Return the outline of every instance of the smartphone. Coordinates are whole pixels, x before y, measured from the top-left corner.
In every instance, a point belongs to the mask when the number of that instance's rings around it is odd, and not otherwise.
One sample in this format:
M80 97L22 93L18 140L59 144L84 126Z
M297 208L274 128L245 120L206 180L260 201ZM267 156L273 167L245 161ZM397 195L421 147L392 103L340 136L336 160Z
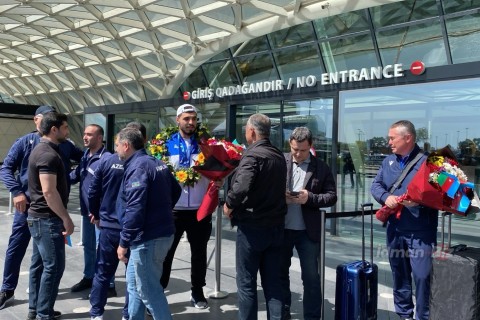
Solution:
M301 193L298 191L289 191L289 194L292 196L297 196Z

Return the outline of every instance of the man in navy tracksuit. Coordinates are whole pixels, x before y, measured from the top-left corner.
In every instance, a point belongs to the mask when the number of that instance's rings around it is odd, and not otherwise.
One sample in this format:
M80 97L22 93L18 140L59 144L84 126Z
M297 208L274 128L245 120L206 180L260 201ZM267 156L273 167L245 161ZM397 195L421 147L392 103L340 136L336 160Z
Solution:
M128 262L127 273L127 284L129 296L129 304L128 308L130 320L144 320L145 306L149 309L155 319L172 319L163 289L158 280L162 276L163 262L172 244L175 230L172 214L172 209L180 197L181 187L170 172L166 164L148 155L144 148L144 140L139 130L131 128L125 128L120 131L116 140L116 150L120 159L125 160L124 169L124 177L122 185L126 203L120 238L120 244L117 250L118 258L124 262ZM126 257L130 248L130 257Z
M121 227L118 221L118 215L116 211L116 201L123 177L124 169L124 161L119 159L118 154L111 154L102 157L96 170L88 191L89 210L100 229L98 248L97 253L96 272L93 281L90 297L91 308L90 314L93 319L103 319L104 310L107 300L107 296L110 280L115 274L119 261L117 254L117 249L119 244ZM122 313L124 319L128 319L128 295L127 293L125 306Z
M12 146L9 151L0 170L0 177L13 196L13 201L15 208L15 212L8 247L6 252L2 287L0 293L0 309L4 308L7 302L14 298L14 292L17 286L19 277L20 267L31 237L27 224L27 212L30 201L30 197L28 191L28 163L31 152L41 139L38 130L44 114L56 111L52 106L40 106L35 113L34 120L37 130L25 135L17 140ZM59 145L60 152L66 171L70 172L70 160L79 161L83 153L69 141L65 141Z
M94 217L94 222L100 229L97 253L96 271L92 286L90 297L91 308L90 312L91 316L94 320L99 320L103 319L104 308L106 304L108 296L108 279L113 279L119 262L117 254L117 249L119 245L121 226L120 219L125 208L125 202L120 191L122 184L124 169L124 161L119 159L118 154L112 154L103 157L100 161L95 173L88 192L88 199L90 212ZM140 131L145 142L146 140L146 128L143 124L136 122L130 122L126 127L134 128ZM128 292L125 298L125 303L122 313L122 320L126 320L129 318L128 311Z
M436 237L438 218L438 211L430 208L424 207L410 201L402 201L403 207L399 220L395 215L391 215L387 224L387 244L390 264L393 274L393 289L395 310L401 319L413 319L414 309L412 286L412 275L415 282L416 311L415 320L428 320L429 314L430 275L433 249L436 245ZM408 185L426 159L426 155L422 156L409 172L399 187L390 194L389 190L401 174L403 169L414 159L421 150L415 142L416 138L415 126L409 121L404 120L394 123L390 128L388 134L389 143L393 153L383 160L381 167L374 180L371 189L372 195L381 205L385 205L393 209L398 206L397 197L405 193Z
M86 149L77 168L70 173L72 183L80 182L80 206L82 218L82 239L84 255L84 276L80 281L71 288L71 292L77 292L91 288L94 275L95 275L96 249L96 230L95 225L91 223L89 215L88 204L88 189L93 178L93 175L100 159L105 154L111 154L104 148L103 141L104 131L102 127L96 124L92 124L85 127L83 139Z

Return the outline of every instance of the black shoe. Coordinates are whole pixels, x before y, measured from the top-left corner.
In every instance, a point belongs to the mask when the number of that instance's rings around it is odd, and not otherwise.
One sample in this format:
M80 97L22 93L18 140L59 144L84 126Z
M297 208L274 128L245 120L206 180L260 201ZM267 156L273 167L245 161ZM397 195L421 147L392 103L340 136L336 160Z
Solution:
M282 320L289 320L291 319L290 306L286 305L284 305L283 313L282 316Z
M93 279L82 278L79 283L75 284L71 289L71 292L78 292L82 291L86 289L90 289L92 286Z
M0 292L0 310L4 308L8 302L13 300L14 298L14 291L4 291Z
M27 316L27 320L36 320L36 311L29 311L28 315ZM61 312L57 311L54 311L54 319L59 319L61 316L62 315Z
M107 294L107 298L117 297L117 295L116 288L114 287L112 287L108 289Z
M208 308L208 303L203 293L203 289L196 290L192 289L191 298L192 299L190 299L193 306L198 309L204 309Z

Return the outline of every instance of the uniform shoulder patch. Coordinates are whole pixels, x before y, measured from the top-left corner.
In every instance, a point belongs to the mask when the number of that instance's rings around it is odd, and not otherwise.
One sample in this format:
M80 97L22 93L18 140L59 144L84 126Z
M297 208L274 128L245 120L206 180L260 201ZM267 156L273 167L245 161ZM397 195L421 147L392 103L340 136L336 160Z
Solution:
M131 187L134 188L140 187L140 182L139 181L135 181L131 183Z

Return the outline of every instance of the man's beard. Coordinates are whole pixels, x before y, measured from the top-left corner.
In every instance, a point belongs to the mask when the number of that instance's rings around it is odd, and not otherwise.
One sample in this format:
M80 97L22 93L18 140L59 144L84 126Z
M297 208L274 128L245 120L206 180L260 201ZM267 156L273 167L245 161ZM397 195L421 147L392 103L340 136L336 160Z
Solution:
M180 128L179 127L180 132L181 130L183 134L190 137L191 136L195 133L195 128L196 130L195 126L191 126L193 127L187 129L188 131L184 130L186 129Z

